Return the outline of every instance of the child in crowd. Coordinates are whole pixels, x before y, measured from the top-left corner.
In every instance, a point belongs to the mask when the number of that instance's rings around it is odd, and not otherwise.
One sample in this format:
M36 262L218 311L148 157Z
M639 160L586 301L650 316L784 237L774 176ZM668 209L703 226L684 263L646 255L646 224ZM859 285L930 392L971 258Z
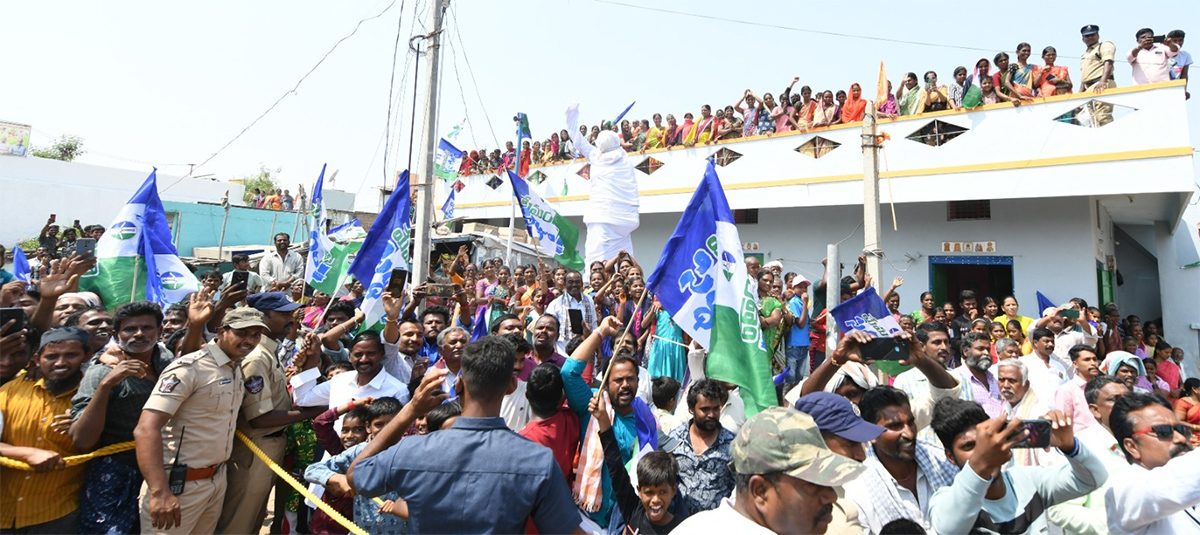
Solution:
M319 444L333 456L366 441L368 437L367 427L370 419L368 407L374 398L363 398L339 407L331 408L314 419L313 426ZM312 514L309 525L311 531L315 534L346 534L347 530L328 516L324 511L317 509ZM354 509L354 502L351 496L335 496L328 492L322 499L345 517L352 517ZM342 425L340 435L334 429L334 425L338 418L342 418ZM330 368L329 373L333 374L335 367Z
M652 396L654 404L654 412L660 431L664 434L687 422L674 415L678 402L678 397L681 386L680 382L669 376L653 377Z
M382 507L371 499L360 496L353 496L353 522L372 535L395 535L406 534L408 530L407 521L396 514L406 514L404 503L394 491L380 498L385 502ZM325 460L309 465L304 474L307 481L322 485L331 496L345 496L353 494L345 475L352 462L365 447L368 442L360 442ZM370 401L367 407L367 431L369 441L400 412L402 405L395 397L382 397ZM332 421L326 417L327 426L332 429ZM344 406L330 410L337 411L348 408ZM345 441L338 442L345 448ZM329 415L329 410L321 416Z
M649 452L637 462L636 492L625 468L603 395L597 394L589 404L589 411L596 420L605 460L605 466L609 474L616 497L617 506L626 523L626 531L645 535L669 533L683 521L683 517L674 515L667 509L678 490L678 466L672 454L662 451Z

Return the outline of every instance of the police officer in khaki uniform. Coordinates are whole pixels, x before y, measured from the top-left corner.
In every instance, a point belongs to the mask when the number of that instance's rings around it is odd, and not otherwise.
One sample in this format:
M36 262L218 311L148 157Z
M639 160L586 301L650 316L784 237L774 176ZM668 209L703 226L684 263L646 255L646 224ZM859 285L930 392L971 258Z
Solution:
M328 407L322 406L293 410L293 400L287 388L287 378L278 353L281 342L295 326L293 313L300 305L290 300L283 291L250 295L247 299L248 305L262 313L267 330L258 346L241 362L245 391L241 401L238 427L276 464L282 463L286 444L285 429L290 423L316 417ZM267 464L260 461L241 440L236 440L227 468L227 488L216 532L237 535L259 532L265 517L268 497L277 477Z
M267 329L262 313L252 308L232 310L223 317L217 337L198 351L178 358L162 371L157 385L145 405L134 433L139 468L145 479L141 492L140 516L142 533L214 533L227 487L224 466L232 451L238 413L244 390L244 380L239 362L256 348Z

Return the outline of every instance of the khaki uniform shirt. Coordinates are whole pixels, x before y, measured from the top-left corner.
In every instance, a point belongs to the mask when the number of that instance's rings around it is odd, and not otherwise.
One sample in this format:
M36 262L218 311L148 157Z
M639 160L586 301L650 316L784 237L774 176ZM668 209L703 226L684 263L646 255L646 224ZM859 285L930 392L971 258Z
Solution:
M283 367L277 357L279 342L264 335L258 347L245 358L241 362L245 391L240 404L240 417L237 425L248 437L257 438L280 431L287 426L252 429L248 422L253 419L275 410L289 411L292 407L292 398L287 388L288 381Z
M1103 74L1105 61L1114 61L1116 51L1115 46L1112 42L1105 41L1101 41L1096 44L1087 48L1081 59L1080 68L1082 82L1086 82L1098 81ZM1114 70L1110 77L1115 75L1115 64Z
M170 467L180 446L180 434L184 435L181 449L178 463L185 464L191 469L203 468L227 461L231 453L240 402L243 397L244 385L241 367L233 361L213 342L209 342L201 350L178 358L162 371L157 385L143 408L164 412L172 416L162 430L164 463Z

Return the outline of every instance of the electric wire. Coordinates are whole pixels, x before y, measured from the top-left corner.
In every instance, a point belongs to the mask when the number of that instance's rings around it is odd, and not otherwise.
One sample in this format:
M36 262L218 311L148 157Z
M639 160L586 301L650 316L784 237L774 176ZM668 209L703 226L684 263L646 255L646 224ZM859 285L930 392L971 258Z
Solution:
M390 139L391 133L392 112L393 106L393 96L395 85L395 74L403 23L403 15L405 2L402 0L398 20L393 53L393 59L391 63L391 71L389 79L388 105L385 123L385 142ZM387 153L385 153L383 167L384 185L386 188L388 181L388 162Z

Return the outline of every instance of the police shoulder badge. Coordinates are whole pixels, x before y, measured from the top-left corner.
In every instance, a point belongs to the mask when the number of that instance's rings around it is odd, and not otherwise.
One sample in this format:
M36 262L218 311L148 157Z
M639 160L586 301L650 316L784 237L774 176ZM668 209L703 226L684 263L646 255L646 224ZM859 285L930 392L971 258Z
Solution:
M162 393L170 393L181 383L176 374L173 373L168 376L163 378L160 383L158 390Z
M255 375L246 379L244 385L248 394L258 394L263 390L264 384L264 378L260 375Z

